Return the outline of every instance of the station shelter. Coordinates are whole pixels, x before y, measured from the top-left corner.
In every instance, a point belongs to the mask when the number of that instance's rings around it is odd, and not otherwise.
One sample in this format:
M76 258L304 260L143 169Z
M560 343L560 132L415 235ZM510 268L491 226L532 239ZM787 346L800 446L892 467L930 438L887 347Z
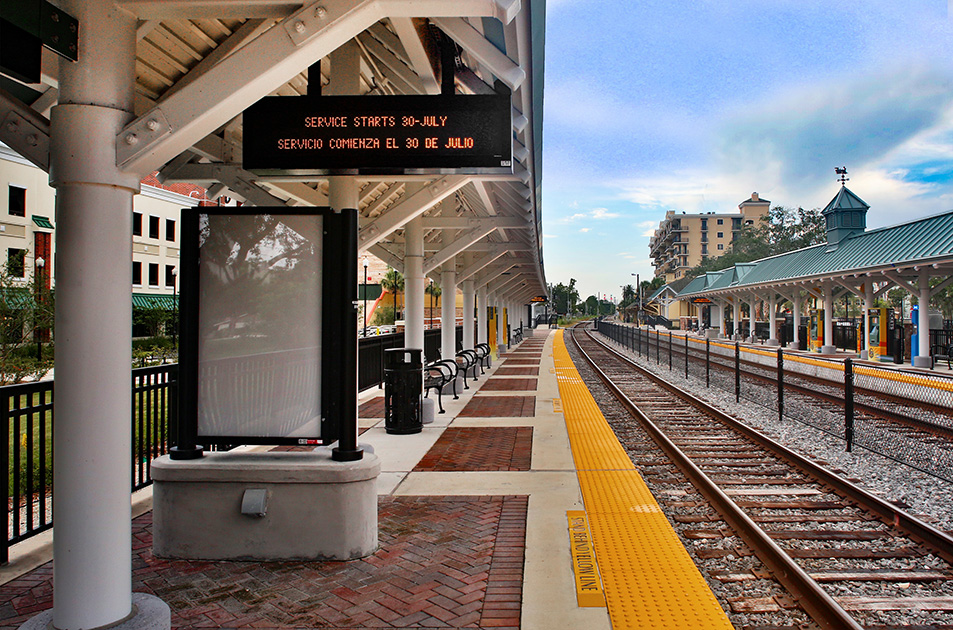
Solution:
M167 2L162 0L33 0L3 5L4 33L22 35L23 49L0 59L0 142L48 174L56 193L56 412L54 500L56 507L54 627L65 629L105 627L127 619L131 612L130 511L126 455L131 451L129 391L133 201L143 179L155 172L161 183L187 182L208 189L209 199L225 194L246 206L289 207L314 206L357 215L357 259L369 252L405 275L405 346L423 347L426 278L434 278L447 296L462 291L464 348L488 341L487 311L493 307L514 326L531 297L548 293L543 268L540 196L545 7L544 0L372 0ZM359 120L345 112L338 121L362 132L334 140L340 151L326 164L260 166L267 153L260 140L281 123L316 125L321 116L267 120L264 130L251 128L250 112L263 98L296 99L303 108L323 106L321 98L351 98L347 105L369 114ZM493 103L503 117L502 149L495 151L493 167L449 157L445 164L399 151L375 151L383 162L367 168L350 157L363 148L392 147L385 128L403 127L400 141L435 148L443 119L429 105L437 102L464 117L478 98ZM462 127L441 140L441 156L464 152L485 130ZM443 356L455 356L455 299L443 299ZM422 107L407 99L403 118L372 111L411 97L430 99ZM497 326L495 343L505 346L505 329ZM274 138L272 148L287 149L286 138ZM297 147L317 148L312 139Z
M917 298L920 304L929 304L932 295L953 283L953 251L953 212L946 212L897 225L867 230L866 225L867 204L842 183L841 188L824 209L827 238L825 243L751 262L737 264L727 269L694 278L677 296L682 302L708 298L712 325L708 334L721 338L757 340L755 324L759 304L764 304L768 321L765 343L778 346L778 312L781 305L790 302L792 317L807 327L808 339L800 338L804 328L794 324L789 347L812 350L826 354L834 353L834 304L840 297L855 296L863 301L864 331L873 331L877 324L877 339L867 344L860 343L860 356L865 359L885 352L886 339L881 337L879 323L887 317L875 307L875 300L894 287L902 288ZM915 367L932 367L930 334L920 334L912 360ZM929 308L920 308L914 326L923 331L930 331ZM747 307L749 315L744 316L743 307ZM726 324L730 314L732 325Z

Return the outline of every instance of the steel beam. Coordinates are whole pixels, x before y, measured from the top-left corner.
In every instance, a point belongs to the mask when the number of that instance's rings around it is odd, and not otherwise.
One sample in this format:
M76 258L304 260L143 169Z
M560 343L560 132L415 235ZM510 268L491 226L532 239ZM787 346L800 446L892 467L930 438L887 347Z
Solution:
M472 245L497 229L496 226L483 226L478 228L474 228L465 232L457 237L454 241L448 243L440 250L428 258L425 258L423 268L425 274L435 269L458 254L462 252Z
M457 175L449 175L435 181L397 203L366 226L361 228L359 234L359 249L362 251L379 242L402 226L408 221L420 215L454 193L470 181L470 177Z
M44 171L49 173L50 155L50 121L7 91L0 89L0 140L26 159Z
M517 90L526 78L526 72L515 62L502 52L467 22L460 18L433 18L432 21L475 59L482 64L512 90Z

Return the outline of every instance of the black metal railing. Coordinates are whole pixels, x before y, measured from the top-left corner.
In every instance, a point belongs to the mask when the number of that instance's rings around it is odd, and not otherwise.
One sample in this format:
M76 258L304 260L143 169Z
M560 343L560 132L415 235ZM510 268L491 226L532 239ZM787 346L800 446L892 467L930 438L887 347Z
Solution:
M384 350L404 347L404 334L400 332L366 337L358 340L358 387L360 392L375 386L379 386L383 384L384 364ZM429 363L440 358L441 329L437 328L424 331L424 360ZM461 345L463 337L463 326L456 326L456 342L458 349Z
M779 418L806 424L844 441L846 451L859 446L946 480L953 481L953 451L941 440L923 439L924 433L909 430L909 426L918 426L944 434L953 433L953 415L946 410L953 409L953 379L944 373L931 373L881 366L871 362L855 363L849 358L843 361L759 346L745 347L736 342L702 339L690 334L674 343L669 333L597 321L596 330L649 363L659 364L659 345L665 345L678 356L668 367L684 365L685 376L696 381L698 388L717 387L735 395L736 401L745 400L777 411ZM798 388L808 387L843 401L843 407L807 405L793 402L805 400ZM898 425L878 419L878 412L907 417L906 425ZM773 378L776 386L765 387L763 378ZM859 404L868 410L862 414L854 411ZM761 378L755 378L748 372L757 372Z

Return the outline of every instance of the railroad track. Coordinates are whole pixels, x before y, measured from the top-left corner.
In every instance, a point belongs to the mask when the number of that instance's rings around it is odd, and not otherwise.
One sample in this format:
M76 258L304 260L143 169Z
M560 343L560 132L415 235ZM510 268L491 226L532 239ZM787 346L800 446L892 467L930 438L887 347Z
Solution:
M873 363L854 362L853 421L864 430L857 434L858 444L941 478L953 481L953 415L948 392L951 382L931 375L926 378L922 374L878 369ZM800 411L810 409L816 411L808 416L806 423L837 437L845 437L845 388L842 375L838 380L784 369L784 411L793 419L801 421ZM685 369L686 350L695 376L701 368L703 380L709 377L712 383L730 391L734 388L735 358L724 354L725 343L718 343L719 351L708 354L709 376L705 374L706 352L696 341L681 337L677 343L669 344L665 333L653 333L650 343L639 345L636 351L651 361L654 354L659 365L670 363L676 372ZM739 359L741 396L769 408L776 405L778 376L776 367L744 359L747 353L775 355L772 351L746 349ZM904 395L887 393L861 385L882 380L905 390ZM811 363L811 357L789 356L785 363L786 369L790 362ZM939 397L931 403L913 399L910 395ZM842 363L824 362L828 372L835 368L842 371ZM911 383L919 379L927 381L924 386Z
M623 443L649 484L662 489L659 498L696 557L721 562L707 576L710 582L730 583L735 596L722 604L747 622L761 614L802 610L821 628L953 628L953 538L820 466L794 453L734 419L643 370L594 338L576 328L571 335L579 350L610 391L670 459L660 458L658 451L622 438ZM759 583L770 576L781 583L790 596L761 597ZM747 558L753 553L763 565L753 566ZM686 477L692 487L681 484Z

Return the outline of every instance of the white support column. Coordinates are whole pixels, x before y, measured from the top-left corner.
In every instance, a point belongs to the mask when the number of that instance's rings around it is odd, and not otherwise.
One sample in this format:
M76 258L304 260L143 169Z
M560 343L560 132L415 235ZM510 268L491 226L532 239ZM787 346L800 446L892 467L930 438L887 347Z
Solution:
M724 329L725 327L725 309L726 305L724 301L718 301L716 314L717 312L715 338L725 338L725 333Z
M821 354L832 354L836 353L836 347L833 343L833 290L834 288L832 283L826 283L824 286L824 344L821 348Z
M54 608L32 618L23 627L54 627L65 630L91 629L123 622L157 628L170 628L169 607L153 595L132 594L131 519L129 492L131 323L131 239L133 198L139 189L140 173L122 173L116 166L116 136L134 116L136 20L109 0L71 0L60 4L80 22L79 61L59 63L59 103L51 112L51 154L50 183L56 190L56 382L53 491L56 508L56 529L53 541Z
M773 291L769 299L769 337L766 344L770 346L779 346L780 344L777 335L777 319L776 315L777 305L776 296Z
M862 333L864 336L860 358L863 360L869 360L870 332L870 311L873 307L874 293L872 278L868 276L865 280L864 287L864 296L863 329Z
M732 324L734 329L731 333L730 339L737 341L742 338L740 333L742 312L741 311L741 300L739 296L736 296L733 306L733 320Z
M749 303L749 329L747 341L754 344L757 340L756 333L756 324L757 302L758 301L757 296L752 296L752 297Z
M475 294L473 280L467 280L462 283L463 309L462 317L463 335L463 345L464 349L473 349L475 344L474 339L474 304Z
M424 349L424 313L426 297L425 292L426 280L423 273L424 245L422 222L422 218L415 218L406 224L404 228L405 250L404 266L405 296L405 347ZM408 186L419 185L408 183Z
M455 257L446 262L441 274L441 358L454 360L456 353L456 291L455 268Z
M487 312L489 304L488 299L487 289L486 285L481 285L477 291L477 343L488 343L488 327Z
M932 367L932 360L930 356L929 310L931 290L929 282L929 274L925 269L919 272L918 320L917 324L918 342L917 356L913 358L913 367L921 367L928 368Z
M799 331L799 327L801 319L801 310L800 291L796 288L793 297L793 330L792 341L788 347L793 350L797 350L800 349Z

